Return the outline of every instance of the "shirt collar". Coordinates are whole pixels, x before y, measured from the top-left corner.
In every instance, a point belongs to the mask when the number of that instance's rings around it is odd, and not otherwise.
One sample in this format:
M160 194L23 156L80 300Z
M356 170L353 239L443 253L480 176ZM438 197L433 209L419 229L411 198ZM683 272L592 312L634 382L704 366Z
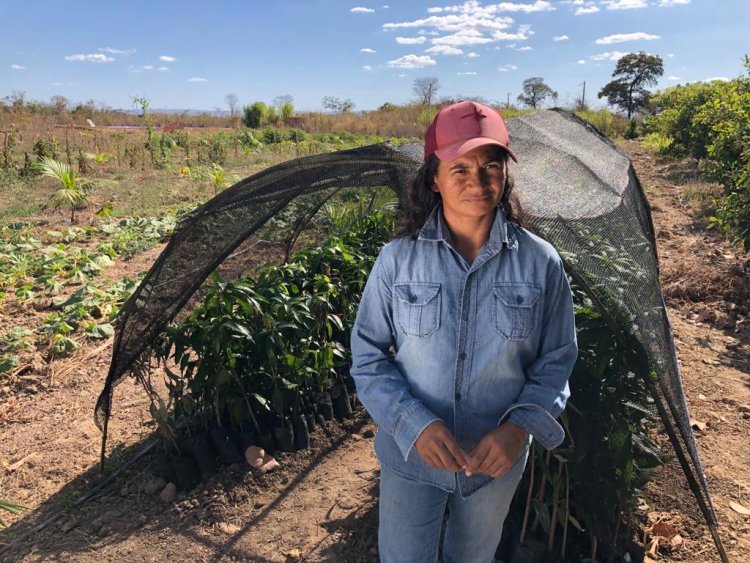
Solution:
M433 241L442 241L452 244L452 239L451 234L445 222L442 210L442 206L439 202L433 210L418 235L418 240ZM509 221L506 219L504 211L498 206L494 221L489 236L488 240L484 245L496 251L504 244L509 248L514 248L516 243L516 238L514 230L509 227Z

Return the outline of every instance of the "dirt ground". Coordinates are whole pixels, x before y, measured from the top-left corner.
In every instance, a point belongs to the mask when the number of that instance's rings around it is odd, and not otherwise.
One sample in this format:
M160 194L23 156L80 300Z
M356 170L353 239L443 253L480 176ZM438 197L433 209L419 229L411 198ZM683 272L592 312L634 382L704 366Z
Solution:
M98 474L100 435L92 420L94 402L101 389L111 353L111 344L80 349L71 359L33 365L24 373L33 383L0 390L0 498L11 499L32 509L26 515L0 516L11 525L0 532L0 542L14 545L0 560L27 561L376 561L377 496L378 466L372 447L373 424L361 413L343 425L333 423L315 432L311 450L279 456L280 468L264 475L241 465L230 466L189 493L179 493L174 501L162 502L156 489L154 456L146 455L113 476L113 471L146 447L152 430L146 397L130 380L117 387L109 438L110 480ZM750 516L741 511L750 508L750 266L750 257L706 228L705 208L715 187L696 180L694 165L657 160L634 143L625 143L650 201L657 232L662 284L673 328L695 434L730 561L750 561ZM673 552L660 551L659 561L719 561L708 531L685 507L690 505L683 489L673 487L667 466L654 480L641 501L642 516L658 512L678 529L685 543ZM158 250L125 266L122 275L147 267ZM84 501L81 496L92 490L97 491Z

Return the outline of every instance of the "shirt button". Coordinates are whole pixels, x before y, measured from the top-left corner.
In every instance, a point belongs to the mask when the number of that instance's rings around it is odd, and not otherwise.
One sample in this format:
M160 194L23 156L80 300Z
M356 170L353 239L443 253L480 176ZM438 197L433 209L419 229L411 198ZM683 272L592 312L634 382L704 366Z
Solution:
M521 295L518 295L516 299L516 301L518 304L522 304L523 303L523 299Z
M462 361L466 359L466 353L464 352L460 352L458 356L461 361Z
M411 296L409 299L410 303L416 303L417 301L417 297L415 296Z
M456 393L455 395L455 399L456 401L460 401L462 396L461 395L460 393Z

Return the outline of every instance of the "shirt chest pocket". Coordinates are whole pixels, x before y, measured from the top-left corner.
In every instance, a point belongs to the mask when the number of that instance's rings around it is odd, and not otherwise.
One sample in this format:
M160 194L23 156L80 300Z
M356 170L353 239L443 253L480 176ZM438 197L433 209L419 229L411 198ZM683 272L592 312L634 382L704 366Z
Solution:
M396 310L396 319L399 326L404 333L410 336L425 337L434 333L440 327L441 301L441 287L440 283L422 282L399 282L394 285L394 291Z
M532 284L523 282L502 282L494 285L494 319L495 329L508 340L524 340L530 336L536 327L541 292L540 288Z

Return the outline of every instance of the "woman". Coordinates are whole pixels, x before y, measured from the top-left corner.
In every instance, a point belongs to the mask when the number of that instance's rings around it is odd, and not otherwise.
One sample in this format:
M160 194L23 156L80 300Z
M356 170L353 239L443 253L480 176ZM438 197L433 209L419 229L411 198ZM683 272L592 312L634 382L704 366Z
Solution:
M441 109L425 134L424 162L406 198L406 224L401 235L383 248L368 279L352 335L353 373L359 397L379 427L374 446L381 463L379 549L383 563L436 561L444 511L449 508L443 551L444 562L491 562L500 539L502 524L525 465L531 436L549 449L558 446L565 434L555 418L562 412L569 394L567 382L577 353L571 292L559 256L551 246L513 222L516 211L511 203L512 182L508 170L509 157L515 161L504 120L493 108L465 100Z

